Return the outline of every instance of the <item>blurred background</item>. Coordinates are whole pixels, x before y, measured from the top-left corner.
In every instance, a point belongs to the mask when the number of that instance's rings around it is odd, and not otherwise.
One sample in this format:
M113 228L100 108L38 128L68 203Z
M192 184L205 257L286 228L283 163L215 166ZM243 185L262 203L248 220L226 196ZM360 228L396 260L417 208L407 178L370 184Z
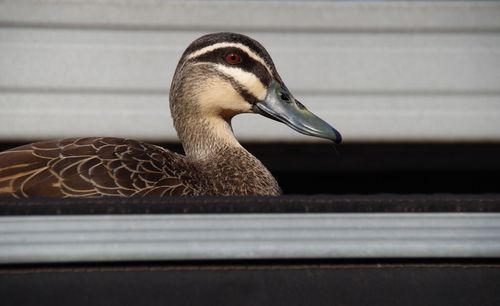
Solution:
M239 32L250 36L261 42L271 54L282 77L294 96L340 131L346 141L335 149L331 143L301 135L281 124L256 115L240 115L232 121L237 138L274 173L287 194L397 193L488 193L500 191L500 3L493 1L264 1L57 0L0 0L0 150L37 140L81 136L113 136L133 138L155 143L182 153L169 113L168 98L170 82L179 57L190 42L205 33L223 31Z

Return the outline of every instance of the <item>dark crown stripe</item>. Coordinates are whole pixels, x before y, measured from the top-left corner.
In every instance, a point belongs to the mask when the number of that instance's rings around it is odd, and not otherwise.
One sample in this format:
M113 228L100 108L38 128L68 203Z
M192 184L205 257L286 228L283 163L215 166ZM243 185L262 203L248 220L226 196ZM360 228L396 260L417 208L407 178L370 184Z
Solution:
M226 47L222 48L218 48L191 59L189 61L198 62L204 62L220 64L233 68L239 68L245 71L253 74L261 81L264 86L267 86L271 83L273 76L270 75L266 66L252 58L248 53L241 49L237 47ZM232 52L237 52L242 58L242 63L237 65L233 65L229 64L225 61L225 56Z
M248 48L255 54L265 62L269 67L273 68L274 65L270 56L262 45L257 41L245 35L235 33L225 32L219 32L221 33L208 34L203 36L192 42L184 52L182 57L186 57L204 48L214 46L218 44L240 44Z

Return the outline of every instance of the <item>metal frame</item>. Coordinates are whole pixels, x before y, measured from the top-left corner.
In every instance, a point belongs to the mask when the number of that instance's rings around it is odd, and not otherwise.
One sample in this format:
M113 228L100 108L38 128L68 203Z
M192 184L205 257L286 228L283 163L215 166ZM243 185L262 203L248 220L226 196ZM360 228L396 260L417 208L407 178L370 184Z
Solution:
M500 213L321 213L317 214L246 214L124 215L52 216L13 216L0 218L0 264L30 263L89 262L163 260L292 259L331 258L471 258L500 257Z

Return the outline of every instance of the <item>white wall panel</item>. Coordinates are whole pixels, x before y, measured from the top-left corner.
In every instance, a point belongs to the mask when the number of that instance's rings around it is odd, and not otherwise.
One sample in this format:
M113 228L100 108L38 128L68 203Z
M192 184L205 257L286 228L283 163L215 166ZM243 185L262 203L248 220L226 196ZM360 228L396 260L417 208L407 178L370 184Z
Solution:
M163 141L176 139L168 109L168 89L178 58L189 42L206 32L229 30L242 32L256 38L266 46L288 86L301 101L318 114L334 124L343 134L347 142L368 141L500 141L500 4L492 2L278 2L219 1L199 2L110 0L98 1L22 1L0 2L0 140L33 139L96 135L111 135ZM313 141L279 124L257 116L241 116L234 119L235 130L240 139L260 141Z

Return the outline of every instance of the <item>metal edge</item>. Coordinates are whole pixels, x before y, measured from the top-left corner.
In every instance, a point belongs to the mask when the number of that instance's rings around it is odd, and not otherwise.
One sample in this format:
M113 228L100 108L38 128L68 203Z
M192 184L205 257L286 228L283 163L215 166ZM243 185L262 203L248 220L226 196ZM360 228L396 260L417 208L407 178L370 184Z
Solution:
M0 264L83 262L187 260L284 259L343 258L471 258L500 257L500 213L375 213L334 214L244 214L222 215L178 215L46 216L0 217Z

